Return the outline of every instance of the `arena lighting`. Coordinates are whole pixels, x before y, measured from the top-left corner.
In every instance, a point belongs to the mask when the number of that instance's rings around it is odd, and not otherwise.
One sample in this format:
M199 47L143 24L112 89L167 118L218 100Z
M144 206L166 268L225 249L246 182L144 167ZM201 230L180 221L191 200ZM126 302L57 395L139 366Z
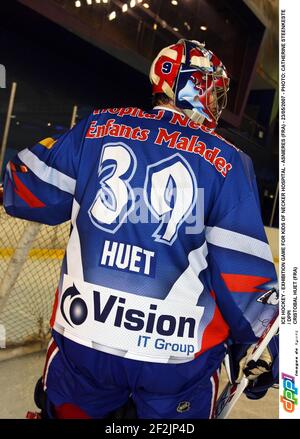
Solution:
M156 30L157 30L157 26L158 28L157 23L154 23L153 25L153 29Z
M127 12L128 10L128 5L127 4L123 4L122 8L122 12Z
M130 0L130 7L132 8L136 6L136 0Z
M190 31L191 29L190 25L188 24L190 23L184 22L184 26Z
M171 3L172 5L177 6L178 5L178 1L176 0L172 0Z
M88 5L92 5L92 0L86 0L86 1Z
M176 27L173 27L173 29L176 33L177 32L180 30Z
M98 4L101 3L101 0L95 0L97 4L98 2Z
M76 0L75 3L75 7L81 7L81 1L80 0Z
M138 4L143 2L143 0L137 0Z
M200 29L203 31L206 31L207 29L207 27L203 25L201 27L200 25Z
M150 7L148 3L143 3L143 7L147 9Z
M108 16L109 21L111 21L115 19L116 17L116 12L114 11L112 11Z
M103 3L107 4L108 2L108 0L102 0L103 2Z

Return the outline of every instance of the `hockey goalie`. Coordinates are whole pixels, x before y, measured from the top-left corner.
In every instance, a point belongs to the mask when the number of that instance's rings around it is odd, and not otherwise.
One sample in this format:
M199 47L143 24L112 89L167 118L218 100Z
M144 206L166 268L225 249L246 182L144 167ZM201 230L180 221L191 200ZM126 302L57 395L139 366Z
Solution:
M4 205L9 215L51 225L71 220L70 236L62 265L51 319L52 335L46 356L44 372L36 390L43 417L58 418L105 418L133 416L140 418L188 419L215 418L219 371L225 356L229 355L231 381L238 382L245 373L250 380L244 392L251 398L262 397L276 381L278 373L277 339L273 338L258 361L247 362L248 348L258 340L278 312L277 280L272 257L262 222L255 176L250 158L216 133L215 128L226 104L230 81L226 68L216 55L196 41L181 40L159 52L152 65L150 75L153 91L153 108L148 112L133 107L96 110L59 138L47 138L20 152L8 163L5 176Z

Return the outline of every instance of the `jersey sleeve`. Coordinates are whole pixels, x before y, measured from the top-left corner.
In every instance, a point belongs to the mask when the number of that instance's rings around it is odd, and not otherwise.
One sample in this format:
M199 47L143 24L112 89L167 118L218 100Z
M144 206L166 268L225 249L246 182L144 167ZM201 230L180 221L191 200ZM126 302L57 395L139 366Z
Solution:
M32 147L22 150L7 164L4 179L4 208L8 214L16 217L52 225L61 223L70 219L73 200L85 133L89 118L81 121L73 128L58 138L45 138Z
M230 327L231 337L235 343L254 343L260 337L268 323L278 312L278 301L277 278L272 256L265 232L261 216L256 180L251 159L241 152L237 152L233 161L233 171L226 179L210 213L207 221L206 236L208 247L208 255L213 285L219 307L223 316Z

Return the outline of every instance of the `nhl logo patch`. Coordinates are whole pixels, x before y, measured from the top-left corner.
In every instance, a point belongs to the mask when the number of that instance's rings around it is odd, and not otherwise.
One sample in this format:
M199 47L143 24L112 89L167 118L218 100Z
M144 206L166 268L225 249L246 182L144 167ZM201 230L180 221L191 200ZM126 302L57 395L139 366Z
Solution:
M189 410L191 405L190 402L186 401L182 401L184 402L180 402L177 407L177 412L181 413L185 412Z

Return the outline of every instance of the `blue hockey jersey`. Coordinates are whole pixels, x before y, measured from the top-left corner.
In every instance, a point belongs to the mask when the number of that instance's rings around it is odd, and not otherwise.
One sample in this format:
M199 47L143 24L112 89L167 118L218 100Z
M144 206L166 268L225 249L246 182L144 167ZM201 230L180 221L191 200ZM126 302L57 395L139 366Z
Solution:
M52 225L71 220L71 232L64 259L52 320L53 328L66 338L98 350L127 358L152 362L177 363L190 361L203 352L225 341L230 336L236 343L252 343L261 335L266 325L278 311L277 300L271 300L267 292L276 286L276 274L261 218L255 176L250 158L216 134L179 113L164 107L156 107L148 113L135 107L97 110L59 138L47 138L20 152L6 167L4 205L8 214L22 218Z

